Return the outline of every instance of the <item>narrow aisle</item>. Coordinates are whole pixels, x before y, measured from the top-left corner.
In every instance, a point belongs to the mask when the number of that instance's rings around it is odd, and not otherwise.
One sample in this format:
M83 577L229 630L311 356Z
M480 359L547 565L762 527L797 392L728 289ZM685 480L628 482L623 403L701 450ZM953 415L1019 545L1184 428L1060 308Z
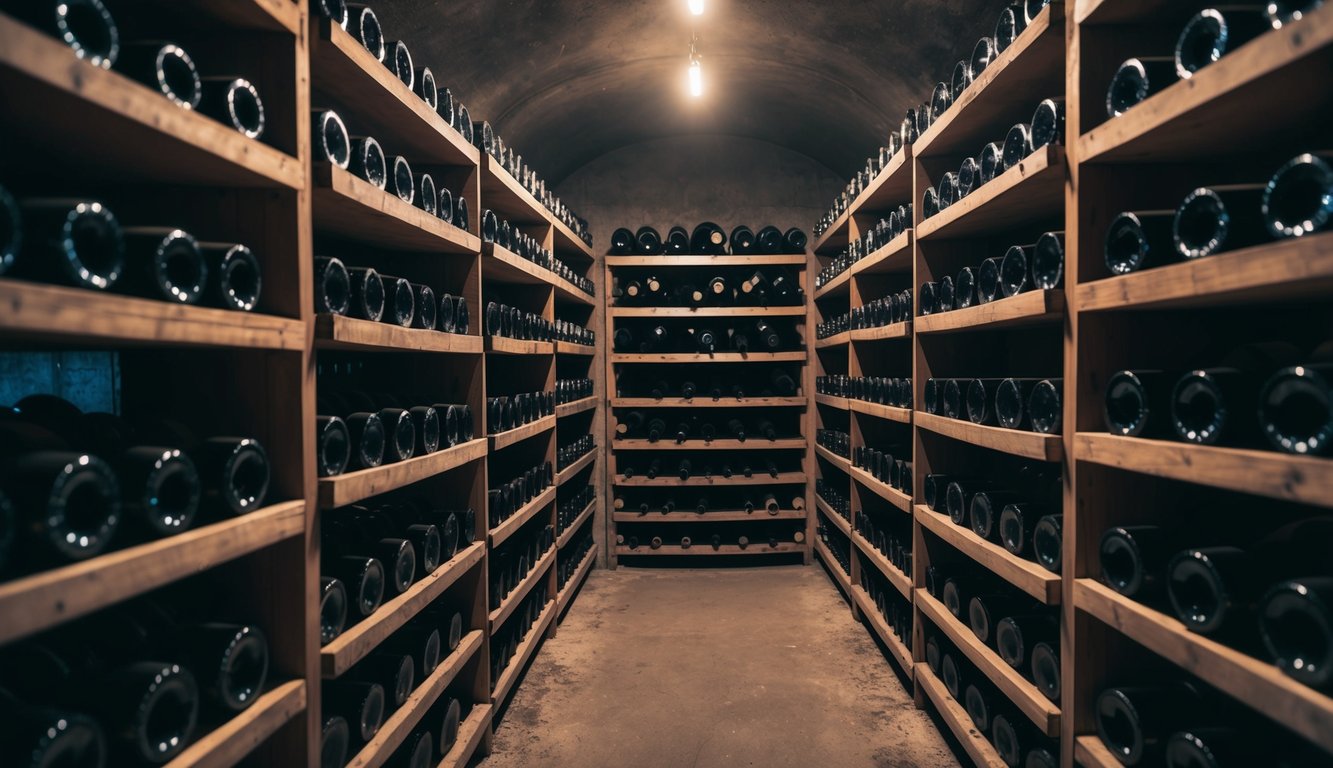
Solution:
M915 708L911 697L818 565L728 570L595 570L567 619L531 667L499 729L487 768L634 766L638 768L753 766L927 768L959 765L926 713Z

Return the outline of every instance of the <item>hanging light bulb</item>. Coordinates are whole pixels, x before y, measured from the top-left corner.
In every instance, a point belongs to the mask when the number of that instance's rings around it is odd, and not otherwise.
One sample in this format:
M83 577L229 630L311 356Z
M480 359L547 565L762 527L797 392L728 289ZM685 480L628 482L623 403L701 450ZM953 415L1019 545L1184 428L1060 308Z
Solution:
M699 16L704 13L704 0L688 0L689 9L692 15Z
M693 97L698 98L702 96L703 89L701 66L699 59L693 59L689 66L689 82L690 92Z

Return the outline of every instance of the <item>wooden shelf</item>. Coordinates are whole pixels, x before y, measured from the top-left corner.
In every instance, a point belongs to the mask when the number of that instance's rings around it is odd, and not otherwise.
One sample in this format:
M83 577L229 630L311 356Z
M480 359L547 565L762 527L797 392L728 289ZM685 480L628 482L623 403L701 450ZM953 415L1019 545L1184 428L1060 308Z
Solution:
M978 639L969 627L953 616L945 607L925 590L917 588L914 602L921 611L999 690L1009 700L1047 736L1059 737L1061 712L1038 688L1000 658L995 650Z
M482 561L486 548L484 542L475 542L456 552L454 557L414 584L405 592L385 602L375 613L350 627L320 650L320 675L326 679L339 677L372 652L385 640L435 601Z
M889 502L902 511L910 515L912 511L912 500L911 496L878 480L870 473L854 466L849 466L849 473L853 479L879 497Z
M549 342L516 339L499 336L484 336L484 350L489 354L519 356L552 356L555 352L554 344Z
M613 398L610 405L614 408L760 408L785 407L805 407L807 403L806 399L800 396L784 397L756 397L739 400L729 397L717 400L704 396L697 396L689 399L673 397L660 399L648 398Z
M351 132L376 136L384 145L388 154L404 154L415 163L454 166L477 166L480 152L412 90L399 80L390 68L376 59L354 36L317 12L311 14L314 27L310 36L310 68L314 94L326 94L351 112L343 115Z
M203 735L166 764L165 768L202 768L206 766L229 766L237 764L271 736L301 713L307 707L307 688L304 680L293 680L277 684L258 698L246 709L210 732Z
M848 402L850 411L899 423L910 424L912 419L912 413L910 409L878 404L850 398Z
M1035 460L1054 462L1062 460L1064 452L1061 436L974 424L968 421L953 419L920 411L914 411L914 421L917 426L932 432L975 445Z
M868 593L859 585L852 585L850 591L852 599L858 606L863 617L881 641L889 650L891 655L900 666L905 674L910 676L913 670L913 663L911 653L901 640L894 634L883 616Z
M512 616L520 603L525 599L540 580L548 576L547 572L556 559L557 548L551 547L539 559L530 571L510 593L502 601L498 608L490 612L488 618L491 636L495 636L497 628Z
M815 290L814 299L818 301L835 297L848 295L850 291L850 284L852 276L852 266L836 275L829 281Z
M807 314L804 306L704 306L700 307L609 307L607 311L610 318L661 318L672 319L710 317L803 317Z
M841 410L850 410L851 402L849 398L817 393L814 395L815 403Z
M524 505L498 526L490 530L488 534L491 547L497 547L519 530L526 523L553 503L557 494L557 486L552 485Z
M832 575L834 581L850 601L851 589L850 576L844 571L842 567L832 555L823 541L816 536L813 540L813 550L825 563L827 569Z
M1184 671L1229 694L1260 713L1328 750L1333 750L1333 698L1303 684L1281 672L1275 665L1248 655L1189 630L1177 619L1127 598L1094 579L1080 578L1075 581L1074 597L1075 607L1088 613L1143 646L1181 667Z
M834 453L822 445L814 444L815 454L821 457L833 464L844 472L850 474L852 466L849 460Z
M986 735L977 730L964 707L950 696L943 683L939 681L926 663L918 662L915 666L915 679L919 687L933 703L939 716L948 726L978 768L1007 768L1005 763L987 739Z
M598 545L594 544L584 557L564 586L558 593L556 603L556 614L557 618L563 615L584 580L591 571L595 563Z
M401 352L406 351L424 351L457 354L480 354L483 350L482 338L478 336L454 334L431 330L405 328L393 323L376 322L331 314L317 314L315 318L315 348L321 350L354 351L366 352L381 351Z
M807 516L804 510L780 510L777 515L769 514L765 509L757 509L751 512L740 510L710 510L702 514L690 510L676 511L664 514L659 511L653 511L645 514L635 511L618 511L613 514L613 521L627 523L663 523L672 524L676 523L697 524L743 522L762 522L804 520Z
M860 275L869 274L911 273L913 252L914 230L907 229L891 241L855 263L828 283L815 291L814 298L818 300L846 293L851 279Z
M870 542L859 532L853 532L849 537L870 563L871 562L880 573L904 598L910 602L913 596L913 589L911 577L901 571L889 561L887 557L872 546Z
M461 723L455 743L436 768L463 768L469 764L486 735L490 732L493 709L491 704L489 702L475 704L465 720Z
M595 408L597 404L597 396L590 396L585 398L556 406L556 418L562 418L591 410Z
M596 305L596 298L585 293L557 274L502 247L495 243L482 243L482 270L484 281L520 285L548 285L555 289L556 299L591 306Z
M1261 302L1324 298L1333 290L1333 233L1324 233L1252 247L1186 262L1080 284L1075 290L1079 312L1171 309L1210 306L1228 306Z
M557 539L557 550L562 549L571 542L573 538L587 521L594 513L597 507L597 500L593 499L585 508Z
M489 155L482 153L480 157L482 190L482 199L487 201L487 207L514 223L538 223L553 226L557 251L571 251L583 259L590 261L595 257L591 248L575 236L573 232L545 208L539 201L511 176L505 168Z
M1122 768L1123 765L1095 734L1075 737L1075 757L1077 764L1083 768Z
M486 457L486 440L475 439L434 453L403 461L351 472L337 476L318 479L318 507L323 510L338 508L424 480Z
M305 327L299 320L270 315L182 305L89 290L0 278L0 329L7 339L87 345L91 340L128 345L233 347L240 348L298 351L304 347Z
M761 353L716 352L711 354L699 353L613 353L610 360L614 364L637 363L730 363L753 362L805 362L808 354L803 350L785 352Z
M0 91L6 103L35 105L7 127L26 138L59 153L63 160L100 171L132 174L134 181L216 186L303 189L306 176L298 159L245 136L230 127L192 110L174 108L159 94L117 72L79 60L68 46L6 15L0 13ZM96 126L96 141L89 141L88 126Z
M435 254L475 255L481 247L480 238L406 202L395 195L327 162L322 161L313 163L313 193L314 227L316 232L336 235L372 245L376 248Z
M781 255L693 255L670 256L610 255L604 257L607 267L649 267L653 268L690 267L729 267L806 266L808 257L803 254L785 254Z
M840 515L824 500L816 495L815 499L817 509L821 512L844 534L850 537L852 533L851 524L847 519Z
M1300 456L1260 450L1197 445L1189 443L1118 436L1102 433L1078 433L1073 440L1074 459L1145 474L1328 508L1333 506L1333 462L1326 458Z
M822 349L843 346L850 344L850 332L845 331L838 334L817 340L815 345L817 349Z
M628 439L614 440L612 446L614 450L648 450L671 451L681 450L696 451L745 450L785 450L804 449L807 444L804 437L770 439L750 438L745 440L717 438L710 441L691 439L681 443L671 440L650 441L646 439Z
M554 486L559 487L576 475L580 471L594 462L598 455L598 451L595 447L594 450L590 451L568 467L556 473Z
M851 204L850 209L855 213L864 213L884 210L910 201L912 194L912 161L914 146L907 145L892 157L884 170L873 179Z
M1064 148L1057 145L1048 145L1041 148L961 200L932 217L919 222L916 236L922 240L941 240L977 236L996 229L1010 229L1023 224L1059 217L1063 206L1067 171Z
M347 764L346 768L376 768L383 766L408 737L450 684L483 645L483 631L473 630L465 635L458 648L440 663L438 667L420 682L404 704L386 718L374 737L357 752Z
M1015 122L1028 121L1036 104L1041 98L1063 96L1065 92L1065 31L1063 3L1054 3L1044 8L1016 39L990 63L953 103L914 143L913 150L919 156L978 152L985 142L1000 136Z
M305 532L305 502L299 500L276 503L239 517L193 529L175 536L119 550L84 561L0 583L0 614L6 618L0 625L0 644L12 642L58 625L297 536Z
M850 341L855 342L868 342L884 340L909 339L912 335L913 325L911 321L904 321L874 328L856 329L850 331Z
M1047 605L1055 605L1061 603L1061 576L1047 570L1038 564L1016 557L1000 546L983 539L970 529L955 525L948 516L934 512L924 505L918 504L916 508L916 518L923 526L952 547L1035 599Z
M1192 76L1169 86L1119 117L1109 119L1081 136L1077 147L1081 163L1203 160L1235 149L1237 142L1251 141L1317 116L1324 107L1323 100L1292 98L1291 83L1316 82L1333 67L1333 6L1326 5L1306 13L1302 20L1268 32L1243 45ZM1278 122L1270 117L1275 114L1283 115Z
M728 478L718 476L710 477L693 477L683 481L676 477L660 477L652 479L637 477L628 479L618 476L612 478L612 485L626 487L674 487L758 485L783 485L804 484L807 476L802 472L781 472L776 479L767 474L757 474L748 478L738 475Z
M923 334L956 331L985 331L1004 328L1015 328L1060 322L1064 315L1066 305L1064 291L1060 289L1038 289L972 307L918 317L916 323L916 333Z
M555 353L561 355L588 356L588 357L595 356L597 347L562 341L555 341Z
M557 419L555 415L550 415L528 424L502 433L491 435L488 438L492 452L506 448L534 436L551 430L555 428Z
M627 546L616 546L617 557L658 556L737 556L801 554L805 551L803 543L781 542L774 548L757 536L744 549L737 544L724 544L715 549L709 542L699 542L686 549L678 545L663 544L659 549L653 549L643 543L636 549L631 549Z
M537 620L530 629L527 635L519 645L516 653L494 683L491 699L492 707L498 707L512 691L521 672L533 655L544 637L556 614L556 605L554 601L548 601Z

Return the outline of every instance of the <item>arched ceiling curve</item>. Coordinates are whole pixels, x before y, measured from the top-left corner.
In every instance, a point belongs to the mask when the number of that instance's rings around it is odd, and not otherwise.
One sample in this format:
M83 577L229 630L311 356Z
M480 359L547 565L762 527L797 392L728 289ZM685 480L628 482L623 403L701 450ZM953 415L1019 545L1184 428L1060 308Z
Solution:
M407 41L417 62L431 67L440 83L451 87L476 119L486 119L553 185L581 166L615 149L659 138L692 134L737 135L774 143L809 156L844 177L854 173L900 120L905 107L920 103L981 35L990 33L1004 0L706 0L706 13L694 22L683 0L381 0L373 4L389 38ZM697 101L685 95L690 30L698 29L705 79L705 96Z

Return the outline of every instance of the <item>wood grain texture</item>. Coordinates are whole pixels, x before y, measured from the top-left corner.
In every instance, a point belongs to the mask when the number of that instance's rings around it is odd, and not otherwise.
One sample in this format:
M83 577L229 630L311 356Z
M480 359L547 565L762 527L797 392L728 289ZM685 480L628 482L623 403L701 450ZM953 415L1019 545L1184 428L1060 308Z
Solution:
M315 348L321 350L376 352L424 351L454 354L480 354L483 350L483 341L481 336L454 334L431 330L406 328L393 323L376 322L332 314L320 314L315 317Z
M491 700L492 706L497 707L507 700L514 687L521 672L533 655L545 636L548 627L555 617L556 606L554 601L548 601L527 636L520 642L517 652L495 682Z
M936 711L948 726L978 768L1008 768L987 739L987 735L977 731L964 707L950 696L947 690L924 662L917 662L914 678L918 686L935 707Z
M850 411L861 414L899 423L910 424L912 419L912 411L909 409L879 404L857 399L849 399L848 404Z
M917 426L932 432L975 445L1041 461L1060 461L1065 453L1061 436L979 425L969 422L920 411L914 411L914 422Z
M912 510L912 497L904 492L878 480L871 473L854 466L850 466L849 473L854 480L880 498L888 502L901 511L910 515Z
M928 334L952 331L986 331L1001 328L1015 328L1060 322L1065 313L1065 295L1062 289L1044 289L1024 292L1012 297L961 309L918 317L916 323L916 334Z
M956 525L947 516L932 511L924 505L918 504L916 508L916 519L925 528L974 561L988 569L1018 589L1047 605L1053 605L1061 602L1061 576L1051 572L1039 565L1014 556L999 546L978 536L971 529Z
M505 448L540 434L553 430L556 426L557 419L553 414L525 425L497 434L491 435L487 438L492 452Z
M497 547L518 531L530 520L554 502L557 494L557 486L552 485L521 507L512 515L498 526L490 530L488 536L492 549Z
M486 440L478 438L434 453L378 467L350 472L339 476L318 479L319 509L332 509L344 506L424 480L486 457Z
M852 533L851 524L847 519L840 515L825 501L816 495L816 507L837 528L845 535L850 537Z
M245 710L212 731L203 735L166 764L166 768L228 768L237 764L277 731L302 713L307 707L307 686L304 680L292 680L276 685L261 695Z
M462 256L476 255L482 245L478 237L420 209L352 174L325 161L317 161L313 167L314 187L313 191L314 227L318 233L336 235L381 248L420 253Z
M1058 216L1064 200L1064 183L1066 175L1065 149L1057 145L1048 145L1036 151L957 202L935 215L920 222L916 228L917 237L922 240L941 240L977 236L991 230L1007 230L1023 224Z
M496 355L525 356L552 356L555 352L554 344L550 342L517 339L500 336L484 336L484 348L486 353Z
M489 702L477 703L461 724L454 745L437 766L437 768L464 768L478 752L478 748L483 742L491 730L493 708Z

